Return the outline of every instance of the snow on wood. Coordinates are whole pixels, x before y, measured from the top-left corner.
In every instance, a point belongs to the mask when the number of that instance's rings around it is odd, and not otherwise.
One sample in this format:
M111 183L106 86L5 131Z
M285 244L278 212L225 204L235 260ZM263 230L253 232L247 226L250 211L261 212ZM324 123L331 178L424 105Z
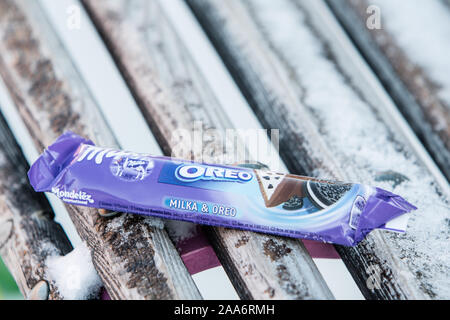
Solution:
M445 102L448 109L450 110L450 79L448 76L450 73L450 65L447 52L450 52L450 10L441 0L431 0L427 1L417 0L411 0L406 4L400 0L374 0L369 3L378 6L381 10L381 16L383 23L383 28L393 36L395 41L408 56L411 61L421 67L435 84L437 93ZM439 122L435 125L439 126Z
M102 287L102 282L95 269L91 258L91 254L90 250L85 243L81 243L70 252L64 256L50 256L46 259L47 269L46 275L49 280L54 281L58 289L59 294L66 300L82 300L98 298Z
M356 248L337 248L368 298L449 298L450 257L448 249L449 219L448 188L423 151L393 110L390 102L323 4L318 1L280 1L260 0L230 1L202 0L189 3L263 123L268 127L280 129L280 152L291 170L306 174L377 185L401 195L420 208L411 215L407 232L403 234L374 231ZM395 183L401 175L408 178L399 183Z
M55 222L50 208L43 195L39 195L34 192L28 182L26 173L28 166L2 116L0 115L0 256L11 272L23 296L28 297L31 290L40 280L47 280L46 275L48 267L45 262L48 257L57 257L65 254L72 249L70 243L60 225ZM48 299L61 299L58 286L48 280L49 286Z
M0 73L38 151L50 144L64 131L71 130L90 138L100 145L117 147L117 143L92 98L88 89L74 68L66 51L61 45L37 4L24 1L2 1L0 13L0 36L2 40L0 47L2 54L0 61ZM86 241L91 250L94 265L112 298L132 299L199 298L199 293L172 243L163 229L156 227L146 216L122 215L111 219L99 217L95 209L67 205L66 207L82 239ZM120 226L114 226L115 219L122 219Z
M198 67L186 52L183 40L179 38L156 1L151 2L147 1L85 1L86 6L120 66L152 129L166 154L199 159L204 151L208 151L208 159L221 158L223 138L208 136L208 129L217 128L221 130L234 127L224 111L225 106L220 105L209 84L203 76ZM213 242L218 256L241 297L261 299L281 299L330 298L331 294L303 246L296 240L222 228L209 228L210 238ZM180 150L176 150L176 141L171 134L181 128L190 131L200 122L202 130L206 133L203 137L203 147L187 155Z
M372 1L360 0L344 1L328 0L329 5L350 34L400 109L448 179L450 178L450 81L448 77L449 65L446 52L450 49L450 9L448 2L436 0L426 1L410 1L406 3L399 1ZM367 8L377 8L381 24L379 28L368 29L366 25L367 21L374 18L375 13Z
M165 225L169 234L171 238L175 243L186 240L193 237L197 234L197 225L193 223L181 221L171 220L166 220Z

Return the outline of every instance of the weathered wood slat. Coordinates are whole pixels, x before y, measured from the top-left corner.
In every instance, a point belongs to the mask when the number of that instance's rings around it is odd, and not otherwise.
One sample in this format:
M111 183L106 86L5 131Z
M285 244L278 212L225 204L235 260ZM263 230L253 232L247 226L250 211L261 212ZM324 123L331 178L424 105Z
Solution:
M46 280L46 259L51 256L68 254L72 248L70 243L60 225L53 220L53 214L43 195L36 194L29 184L26 173L28 166L6 123L0 113L0 255L16 281L20 290L24 297L28 297L32 288L41 280ZM49 281L49 299L58 300L62 298L54 282Z
M401 49L397 41L386 27L391 23L381 7L381 15L382 29L370 29L366 27L366 19L375 12L366 13L368 6L377 4L362 0L344 1L328 0L327 2L334 12L379 78L393 99L416 133L424 144L448 179L450 179L450 105L439 96L440 84L421 67L415 61L408 53ZM417 24L422 22L410 17ZM445 54L441 52L435 52L436 55ZM443 42L448 41L448 39L442 39Z
M44 147L50 144L64 131L71 130L90 138L100 145L117 146L113 135L99 112L88 90L74 68L68 56L45 19L38 5L34 2L5 0L0 2L0 50L2 54L0 60L0 73L21 116L38 150L42 151ZM95 209L66 205L67 209L82 239L86 241L92 250L93 262L111 297L117 299L155 299L200 298L198 291L160 221L156 219L133 215L123 215L109 219L100 217Z
M430 165L427 156L414 140L394 113L389 99L342 32L323 3L319 1L280 1L248 0L242 1L188 0L189 5L208 34L239 86L266 127L280 129L280 154L293 172L377 185L398 192L420 208L411 215L407 233L402 235L386 232L374 231L355 248L337 247L366 297L378 299L446 298L450 297L448 277L449 270L448 239L448 188Z
M207 82L185 50L181 39L174 33L173 28L167 20L157 1L83 1L122 70L144 114L158 138L166 153L178 156L187 156L174 149L177 141L171 135L178 129L193 130L195 121L201 121L203 130L214 128L221 130L232 127L221 106L217 101ZM242 298L269 299L287 299L332 298L329 291L311 259L300 242L296 240L222 228L208 228L210 236L223 265ZM220 155L221 140L203 136L203 147L193 151L192 158L198 158L204 150L209 150L212 158Z

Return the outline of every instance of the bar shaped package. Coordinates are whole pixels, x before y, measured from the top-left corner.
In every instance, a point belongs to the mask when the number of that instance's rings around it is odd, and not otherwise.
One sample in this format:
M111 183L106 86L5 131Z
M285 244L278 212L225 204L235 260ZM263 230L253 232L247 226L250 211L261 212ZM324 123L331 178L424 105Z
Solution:
M357 245L372 229L389 229L390 222L416 208L399 196L378 188L358 184L319 180L312 178L242 167L203 164L189 161L98 147L91 142L71 132L67 132L58 138L37 160L31 167L28 174L31 184L37 192L51 192L67 203L111 210L193 222L201 224L228 227L352 246Z

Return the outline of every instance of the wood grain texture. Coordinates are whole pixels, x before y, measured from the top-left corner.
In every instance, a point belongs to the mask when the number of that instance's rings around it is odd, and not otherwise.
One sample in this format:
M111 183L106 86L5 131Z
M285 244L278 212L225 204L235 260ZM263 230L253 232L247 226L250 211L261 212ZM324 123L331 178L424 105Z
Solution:
M28 297L31 290L39 280L47 280L49 284L49 300L58 300L62 298L54 282L48 280L46 276L47 269L46 262L47 257L64 255L71 251L71 245L60 225L53 220L54 216L44 196L35 193L28 182L27 175L28 166L6 123L0 114L0 256L10 271L24 297Z
M146 118L166 153L176 156L197 159L205 152L211 161L222 155L222 138L208 135L208 129L217 129L221 132L227 128L233 127L223 111L224 106L219 105L212 91L183 46L183 41L179 39L156 1L96 1L84 1L87 9L109 47L129 84ZM265 299L323 299L332 297L321 276L302 244L296 240L222 228L208 228L208 233L218 256L239 294L242 298ZM197 130L203 130L203 148L195 149L188 155L177 149L177 141L175 133L180 129L191 131L196 128L195 122L201 122L201 127Z
M450 180L450 106L440 98L438 93L440 85L430 77L426 70L415 64L413 59L402 49L386 28L369 30L366 26L367 15L366 10L370 3L364 0L341 1L337 0L326 1L378 76L393 99L416 133L448 179ZM382 15L383 23L390 24L386 17Z
M4 0L0 2L0 49L2 53L0 61L0 73L21 116L39 151L51 143L64 131L69 130L90 138L98 144L106 146L118 146L113 135L99 112L90 94L45 18L36 2ZM200 295L182 261L159 220L147 217L123 214L110 219L100 217L95 209L90 208L65 205L82 239L86 241L92 252L94 264L110 295L114 299L199 299Z
M419 205L420 209L411 215L408 232L404 235L375 231L354 248L336 246L339 252L367 299L381 299L448 298L449 293L444 282L448 272L447 253L444 259L436 258L447 245L448 229L440 227L448 224L448 195L443 195L434 178L417 157L411 143L396 130L397 125L382 107L388 101L374 86L375 81L359 63L359 58L351 46L345 45L342 36L338 39L335 31L339 29L319 1L280 1L274 2L259 0L232 1L208 0L186 0L213 43L236 81L266 128L280 128L280 154L292 172L371 184L380 186L379 171L398 162L394 169L407 172L410 178L399 187L385 180L381 186L399 192L407 192L409 200ZM319 67L324 73L317 78ZM438 212L440 218L430 219ZM355 131L345 131L353 126ZM331 119L328 113L336 117Z

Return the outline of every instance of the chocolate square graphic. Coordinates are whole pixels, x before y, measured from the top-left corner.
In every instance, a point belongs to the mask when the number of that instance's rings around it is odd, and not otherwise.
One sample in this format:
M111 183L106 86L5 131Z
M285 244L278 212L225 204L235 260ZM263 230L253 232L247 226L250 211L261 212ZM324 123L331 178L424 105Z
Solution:
M303 184L304 180L296 178L292 178L292 176L288 174L284 174L271 171L254 170L266 207L275 207L289 200L295 195L301 198L304 197Z

